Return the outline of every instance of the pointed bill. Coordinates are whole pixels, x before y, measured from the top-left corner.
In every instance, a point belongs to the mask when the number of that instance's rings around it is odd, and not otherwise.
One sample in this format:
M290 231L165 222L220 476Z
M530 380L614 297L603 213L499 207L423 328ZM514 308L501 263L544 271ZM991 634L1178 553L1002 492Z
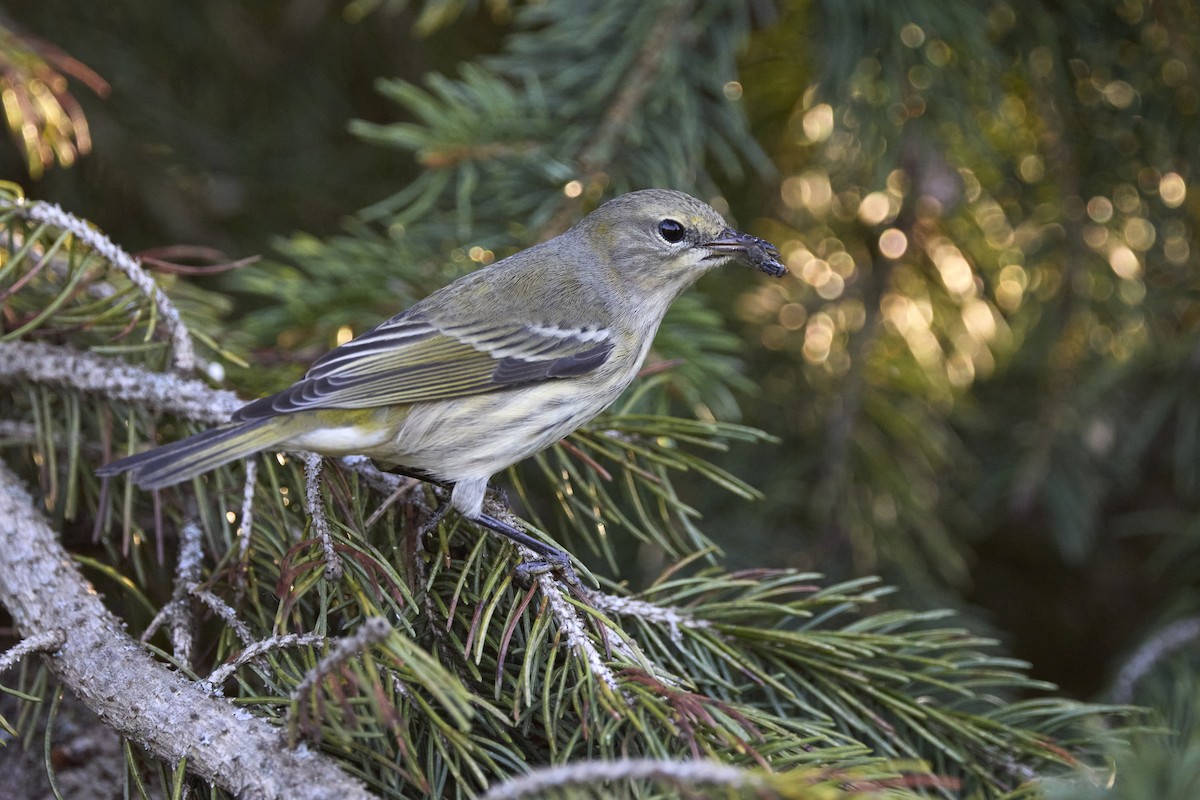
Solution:
M715 239L702 245L712 251L712 257L733 256L766 273L775 277L780 277L787 273L787 268L779 261L780 253L774 245L767 241L751 235L727 228Z

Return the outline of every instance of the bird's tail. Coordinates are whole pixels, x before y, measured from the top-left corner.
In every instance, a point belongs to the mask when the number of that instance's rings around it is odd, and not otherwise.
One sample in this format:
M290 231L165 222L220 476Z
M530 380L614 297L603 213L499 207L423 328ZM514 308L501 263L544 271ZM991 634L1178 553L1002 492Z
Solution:
M97 474L103 477L129 472L136 484L145 489L157 489L189 479L229 462L248 456L281 443L287 438L287 426L282 424L279 418L266 418L243 423L236 423L220 427L141 453L122 458L97 468Z

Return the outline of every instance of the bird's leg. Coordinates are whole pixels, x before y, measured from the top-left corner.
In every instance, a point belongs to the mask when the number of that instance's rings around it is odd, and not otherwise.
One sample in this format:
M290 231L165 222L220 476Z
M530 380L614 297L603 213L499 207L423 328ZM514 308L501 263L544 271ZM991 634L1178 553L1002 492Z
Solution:
M573 585L578 585L579 581L571 565L569 557L566 552L548 545L513 526L487 513L481 513L474 521L494 532L533 551L542 557L542 561L523 562L516 567L516 577L523 582L528 583L537 576L549 572L559 573L565 581Z
M471 520L489 530L529 549L541 556L541 561L523 562L516 567L516 577L526 583L539 575L548 572L557 572L570 584L575 585L579 583L565 551L549 546L512 525L486 513L482 513ZM423 471L395 465L387 471L417 479L447 489L451 488L452 484L435 478ZM432 517L421 529L421 535L430 530L440 521L450 506L449 501L442 501ZM498 495L504 509L509 509L506 495L502 490Z

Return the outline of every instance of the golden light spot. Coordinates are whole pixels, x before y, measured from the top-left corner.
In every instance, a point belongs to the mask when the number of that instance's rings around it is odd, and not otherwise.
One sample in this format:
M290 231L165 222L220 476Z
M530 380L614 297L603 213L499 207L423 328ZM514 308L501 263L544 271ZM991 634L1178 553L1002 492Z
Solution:
M864 198L859 206L858 215L861 221L868 225L876 225L885 221L890 216L891 206L887 193L877 191L869 194Z
M845 281L843 277L836 272L831 271L824 282L816 288L818 295L826 300L834 300L841 296L845 287Z
M908 245L908 239L904 232L896 228L889 228L880 235L878 244L881 253L886 257L890 259L898 259L903 256L907 249Z
M832 320L826 313L819 313L812 316L806 328L803 350L804 357L811 363L818 364L824 363L828 359L834 338L835 328Z
M800 276L808 283L814 287L819 287L825 283L833 273L828 263L821 259L814 258L807 263L800 272Z
M737 81L729 81L723 85L723 93L727 100L736 101L742 97L743 93L743 87L741 83Z
M761 342L764 347L769 350L781 350L786 344L788 333L784 328L778 325L769 325L763 329L760 335Z
M1002 279L997 285L995 291L996 302L1000 307L1006 311L1011 312L1015 311L1019 308L1023 298L1023 289L1020 284L1015 281Z
M1188 75L1188 69L1185 63L1181 60L1177 58L1171 58L1164 63L1161 70L1162 79L1166 85L1174 87L1182 85L1187 81Z
M1083 227L1083 239L1092 248L1098 250L1102 249L1108 242L1109 234L1108 229L1099 225L1088 225Z
M225 514L227 521L231 524L235 522L237 518L235 513L233 511L229 511Z
M840 276L847 279L851 277L856 270L856 266L853 257L848 253L844 251L838 251L831 254L827 260L832 270Z
M950 62L953 57L953 51L947 43L941 40L935 39L929 42L926 48L926 56L932 65L939 67L945 66Z
M888 293L882 300L880 306L885 323L903 337L914 357L923 365L929 367L936 365L942 352L940 344L930 327L933 317L932 308L927 298L916 302L903 294Z
M1027 288L1029 283L1029 276L1025 268L1018 264L1008 264L1001 269L999 277L1001 281L1011 281L1015 283L1023 290Z
M975 369L973 361L961 353L956 353L946 360L947 377L952 386L959 388L967 387L975 379Z
M931 257L941 276L942 280L948 291L959 296L971 294L975 287L974 274L970 265L959 249L954 244L944 241L935 247L931 253Z
M1118 245L1109 253L1109 263L1114 272L1120 277L1129 280L1136 278L1140 274L1141 265L1134 251L1125 245Z
M933 71L924 65L919 64L911 67L908 71L907 75L909 83L917 90L925 90L929 88L933 81Z
M780 324L787 330L798 330L804 327L808 316L806 308L802 305L798 303L788 303L781 308L778 315Z
M1126 108L1133 103L1137 96L1136 90L1128 83L1122 80L1118 80L1110 82L1103 87L1102 92L1107 102L1114 107L1120 109Z
M1010 30L1017 22L1017 17L1015 12L1009 4L1005 3L999 3L991 8L988 13L988 20L989 26L994 33L1004 33Z
M832 105L827 104L818 104L804 114L802 125L806 137L813 142L820 142L829 138L833 130L834 122Z
M339 327L335 335L335 342L337 346L344 345L353 339L353 333L352 328L348 325L344 325Z
M1113 190L1113 202L1117 209L1127 214L1133 214L1139 211L1141 204L1141 199L1137 188L1129 184L1120 184Z
M1027 109L1025 103L1018 97L1009 95L1002 100L999 107L999 111L1004 120L1013 125L1022 125L1026 121L1027 115Z
M1029 277L1024 268L1016 264L1009 264L1001 269L997 286L995 292L996 302L1004 310L1010 312L1016 311L1020 307L1024 292L1029 283Z
M1140 304L1144 299L1146 292L1146 286L1141 280L1130 280L1122 281L1118 287L1118 295L1122 301L1131 306Z
M997 329L996 320L991 309L988 304L980 300L972 300L963 305L961 315L965 328L974 336L985 341L990 341L995 337Z
M1163 175L1159 185L1159 193L1165 205L1171 208L1175 208L1181 205L1186 197L1186 184L1183 178L1177 173L1172 172Z
M1190 254L1190 247L1187 239L1182 236L1170 236L1165 239L1163 247L1164 256L1173 264L1182 265L1188 262Z
M925 41L925 33L921 27L913 23L908 23L901 28L900 37L905 46L915 49L921 46Z
M1102 224L1107 222L1113 217L1113 204L1108 198L1101 196L1097 196L1090 199L1087 204L1087 212L1090 218L1094 221Z
M1027 183L1031 184L1040 180L1044 175L1044 163L1041 157L1036 155L1030 154L1021 159L1019 166L1019 172L1022 179Z
M811 170L799 176L787 179L784 183L784 201L794 208L803 207L812 212L822 212L827 209L832 199L832 187L827 173L822 170Z
M468 252L468 256L472 261L486 265L492 263L495 258L494 252L478 246L472 246Z
M569 198L577 198L583 193L583 185L581 181L577 180L572 180L565 184L563 188L563 193Z
M1152 247L1156 238L1156 232L1154 227L1147 219L1135 217L1126 221L1123 232L1127 244L1135 250L1145 251Z
M781 287L776 283L763 284L755 291L742 295L737 302L737 312L742 319L754 322L763 322L775 315L784 302L784 298Z
M809 262L816 257L806 248L801 246L788 253L786 257L786 264L791 272L796 273L800 273Z
M1029 55L1029 60L1030 70L1033 76L1039 78L1045 78L1050 76L1054 72L1055 61L1054 52L1048 47L1043 45L1033 49Z

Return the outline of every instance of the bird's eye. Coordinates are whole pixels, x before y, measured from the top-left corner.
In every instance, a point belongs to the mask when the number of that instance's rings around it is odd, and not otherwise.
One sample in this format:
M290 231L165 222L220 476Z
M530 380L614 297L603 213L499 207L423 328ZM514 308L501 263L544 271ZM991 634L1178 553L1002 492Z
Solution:
M659 223L658 228L659 235L667 242L672 244L677 243L683 240L685 233L685 229L683 225L674 219L664 219Z

